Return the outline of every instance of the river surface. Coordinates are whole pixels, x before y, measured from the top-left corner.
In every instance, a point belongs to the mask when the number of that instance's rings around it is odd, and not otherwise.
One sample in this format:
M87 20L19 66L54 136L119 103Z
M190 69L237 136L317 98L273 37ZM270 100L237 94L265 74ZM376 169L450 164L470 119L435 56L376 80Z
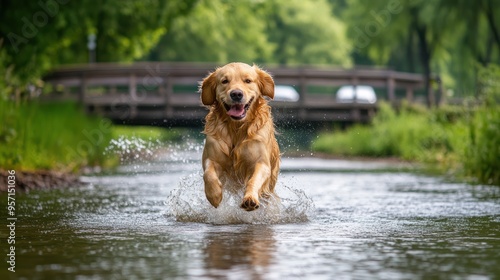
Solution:
M55 190L33 191L28 194L16 194L15 273L8 271L9 265L3 262L0 279L320 279L500 279L500 187L474 186L410 172L396 163L362 162L308 158L283 158L277 191L281 199L265 201L257 211L246 212L238 208L240 194L225 193L222 205L217 209L212 208L203 196L200 159L200 146L167 152L155 161L123 165L116 173L84 176L85 186ZM2 226L1 251L6 261L8 230ZM7 196L1 194L2 217L5 217Z

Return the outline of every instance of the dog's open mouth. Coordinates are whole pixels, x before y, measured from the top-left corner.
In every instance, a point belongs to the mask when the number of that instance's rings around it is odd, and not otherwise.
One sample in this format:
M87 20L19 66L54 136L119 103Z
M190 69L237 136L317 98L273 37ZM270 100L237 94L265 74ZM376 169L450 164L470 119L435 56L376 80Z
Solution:
M244 118L245 118L248 109L253 101L253 97L248 103L244 104L239 104L229 105L225 103L224 104L225 110L226 108L227 113L232 119L236 120L240 120Z

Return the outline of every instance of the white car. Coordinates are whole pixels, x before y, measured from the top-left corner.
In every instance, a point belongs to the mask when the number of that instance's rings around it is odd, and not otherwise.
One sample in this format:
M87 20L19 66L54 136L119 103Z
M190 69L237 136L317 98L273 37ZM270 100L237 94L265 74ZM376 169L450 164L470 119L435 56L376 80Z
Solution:
M277 101L296 102L299 100L300 96L298 92L296 91L294 87L285 85L277 85L275 86L274 99L272 100Z
M352 103L354 102L359 103L363 103L374 104L377 100L375 92L373 87L364 85L359 85L355 87L351 85L343 86L338 90L336 94L336 98L337 102L342 103ZM355 102L354 100L355 97Z

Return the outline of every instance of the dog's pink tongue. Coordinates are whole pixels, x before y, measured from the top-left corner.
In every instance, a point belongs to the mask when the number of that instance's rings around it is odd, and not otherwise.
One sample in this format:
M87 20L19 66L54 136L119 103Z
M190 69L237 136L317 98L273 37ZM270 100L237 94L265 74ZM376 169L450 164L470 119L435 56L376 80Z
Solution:
M238 104L236 105L232 105L228 111L227 112L230 116L237 117L239 117L243 115L245 110L244 109L244 105L242 104Z

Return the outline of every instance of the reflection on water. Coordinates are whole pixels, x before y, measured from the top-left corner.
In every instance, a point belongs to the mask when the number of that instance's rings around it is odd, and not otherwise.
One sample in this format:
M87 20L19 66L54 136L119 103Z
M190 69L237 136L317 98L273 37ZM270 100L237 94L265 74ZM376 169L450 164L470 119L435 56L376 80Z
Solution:
M229 274L236 278L237 273L242 274L240 279L260 279L262 275L267 275L269 272L269 267L272 263L276 248L276 241L273 236L273 230L266 226L250 226L240 228L238 232L230 231L210 232L205 234L204 262L207 270L206 275L214 278L223 277Z
M402 172L394 172L397 168L357 162L347 164L338 161L311 159L295 160L283 159L283 171L279 178L278 193L283 197L281 206L267 213L273 215L249 217L245 211L231 218L226 215L239 210L239 203L227 204L221 215L215 214L204 197L188 187L199 185L200 151L195 149L176 153L176 157L164 156L153 162L124 166L115 174L84 177L89 186L57 190L39 191L17 195L16 254L16 273L8 273L6 265L0 272L0 279L309 279L494 279L500 278L500 257L500 188L452 183L437 178ZM0 197L0 207L5 210L7 197L3 193ZM1 236L7 236L7 227L0 227ZM178 221L183 213L188 221ZM337 166L349 165L348 171ZM201 215L203 219L194 220L195 215ZM287 221L279 220L284 217L293 218Z

